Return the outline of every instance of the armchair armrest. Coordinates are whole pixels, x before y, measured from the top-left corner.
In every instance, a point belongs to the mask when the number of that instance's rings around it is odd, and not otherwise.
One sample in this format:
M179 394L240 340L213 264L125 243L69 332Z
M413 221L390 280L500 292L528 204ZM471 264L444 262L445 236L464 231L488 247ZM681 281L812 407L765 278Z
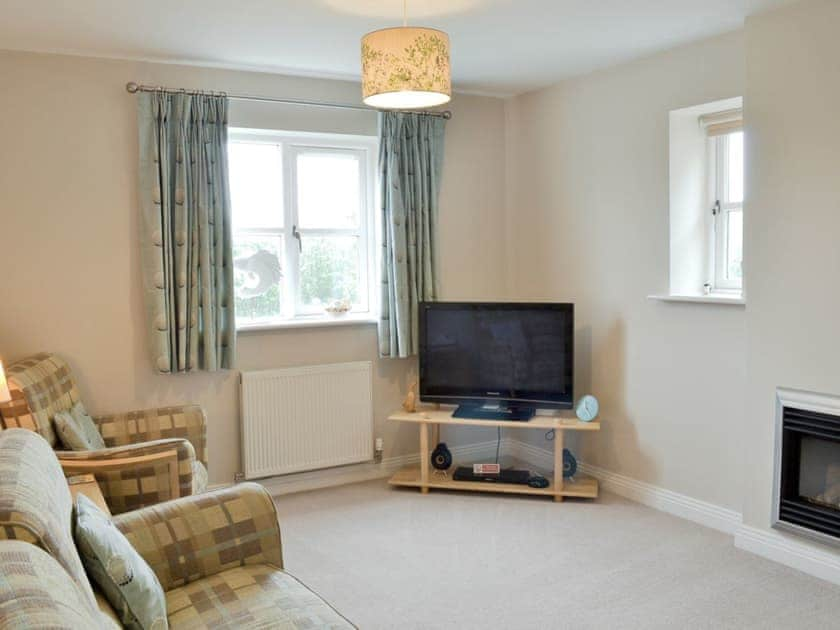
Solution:
M196 458L206 466L207 462L206 447L206 418L203 409L198 405L155 408L124 413L97 416L93 418L107 446L113 447L171 438L180 438L190 441L195 451Z
M229 488L168 502L114 517L114 523L122 532L155 572L165 591L231 568L253 564L269 564L279 569L283 568L280 530L275 506L268 492L258 484L245 483Z
M191 443L183 439L165 439L92 451L55 451L66 474L90 473L95 475L107 503L112 513L116 514L192 494L193 474L192 466L195 456Z
M181 497L178 470L178 454L176 449L172 448L158 453L153 452L148 454L108 459L68 460L59 460L65 475L77 475L81 473L103 473L107 472L130 473L141 467L155 466L159 464L166 466L168 471L168 485L167 490L172 498Z

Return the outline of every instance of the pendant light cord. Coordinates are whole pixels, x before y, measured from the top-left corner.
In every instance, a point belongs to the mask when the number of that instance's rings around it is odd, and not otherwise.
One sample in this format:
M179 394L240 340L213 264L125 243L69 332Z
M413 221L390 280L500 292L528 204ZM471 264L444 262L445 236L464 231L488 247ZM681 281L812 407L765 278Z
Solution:
M407 0L403 0L403 26L407 28Z

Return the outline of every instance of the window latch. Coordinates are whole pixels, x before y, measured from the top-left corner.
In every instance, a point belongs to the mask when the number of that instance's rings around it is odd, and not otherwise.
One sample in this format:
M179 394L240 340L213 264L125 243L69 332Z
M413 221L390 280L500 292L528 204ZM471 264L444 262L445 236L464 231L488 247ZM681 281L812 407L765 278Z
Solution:
M292 234L293 238L297 239L299 248L299 252L303 253L302 252L302 241L301 234L296 225L293 225L292 230Z
M717 216L721 211L721 205L719 200L716 200L716 201L712 209L712 212L713 216Z

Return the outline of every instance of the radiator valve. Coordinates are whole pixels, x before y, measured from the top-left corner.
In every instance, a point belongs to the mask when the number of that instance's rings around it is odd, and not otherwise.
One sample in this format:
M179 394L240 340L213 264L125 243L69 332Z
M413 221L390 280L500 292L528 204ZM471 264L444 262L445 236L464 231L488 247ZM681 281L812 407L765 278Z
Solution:
M384 443L382 437L375 438L375 451L374 458L377 463L381 462L383 453Z

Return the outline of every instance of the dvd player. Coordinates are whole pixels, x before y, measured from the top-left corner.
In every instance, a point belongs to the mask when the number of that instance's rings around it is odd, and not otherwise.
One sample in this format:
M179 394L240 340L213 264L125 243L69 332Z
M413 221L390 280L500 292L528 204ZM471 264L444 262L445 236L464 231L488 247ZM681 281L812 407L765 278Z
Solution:
M531 476L529 471L512 469L505 470L501 470L499 474L474 474L472 466L461 466L456 469L453 475L453 479L457 481L468 481L515 484L527 485Z

